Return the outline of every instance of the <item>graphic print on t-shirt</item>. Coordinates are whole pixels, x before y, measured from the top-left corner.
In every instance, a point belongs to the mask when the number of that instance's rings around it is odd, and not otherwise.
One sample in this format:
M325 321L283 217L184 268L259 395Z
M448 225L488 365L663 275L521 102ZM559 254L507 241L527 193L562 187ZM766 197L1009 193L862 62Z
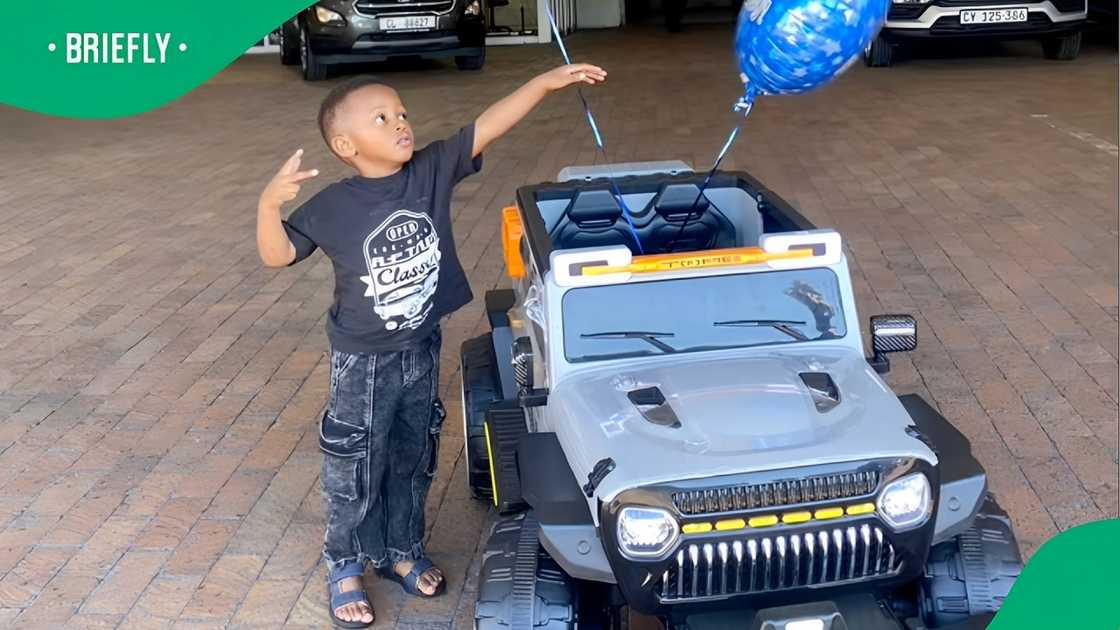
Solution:
M433 300L438 284L440 255L439 240L430 217L424 214L402 209L394 213L365 238L363 247L369 275L359 277L368 286L363 296L374 298L373 310L385 323L385 329L392 331L402 328L417 329L423 324L433 307Z

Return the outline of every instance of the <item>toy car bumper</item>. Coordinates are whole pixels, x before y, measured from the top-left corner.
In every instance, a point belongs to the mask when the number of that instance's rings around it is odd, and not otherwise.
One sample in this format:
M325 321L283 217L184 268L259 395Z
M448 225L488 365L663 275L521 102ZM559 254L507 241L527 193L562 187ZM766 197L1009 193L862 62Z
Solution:
M756 611L726 611L694 614L687 617L687 627L691 630L713 630L717 628L738 627L748 630L904 630L910 627L869 594L859 594L806 603L761 609ZM986 614L973 617L961 623L941 626L941 630L984 630L994 615Z
M881 34L890 39L950 37L985 37L1010 38L1069 33L1081 30L1088 14L1084 0L1046 0L1030 3L1015 3L1004 0L936 0L932 2L892 4Z

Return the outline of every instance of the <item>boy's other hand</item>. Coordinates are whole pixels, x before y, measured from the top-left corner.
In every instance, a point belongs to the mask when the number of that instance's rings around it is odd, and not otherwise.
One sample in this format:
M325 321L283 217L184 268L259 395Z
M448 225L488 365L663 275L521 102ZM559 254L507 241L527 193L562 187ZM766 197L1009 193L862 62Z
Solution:
M315 169L299 171L303 150L299 149L287 160L261 193L260 203L278 208L284 203L293 199L300 193L300 183L317 175L319 170Z
M595 85L605 80L607 75L606 71L595 65L579 63L562 66L540 75L539 79L548 91L556 91L580 82Z

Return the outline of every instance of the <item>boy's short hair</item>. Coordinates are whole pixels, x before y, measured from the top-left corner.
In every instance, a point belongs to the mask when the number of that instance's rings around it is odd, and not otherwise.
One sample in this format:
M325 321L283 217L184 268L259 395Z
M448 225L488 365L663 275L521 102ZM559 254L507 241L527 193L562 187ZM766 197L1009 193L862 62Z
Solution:
M338 107L350 94L364 87L381 85L391 87L386 83L373 76L358 76L350 79L332 88L325 97L321 104L318 116L318 123L321 134L325 142L330 146L329 131L333 124Z

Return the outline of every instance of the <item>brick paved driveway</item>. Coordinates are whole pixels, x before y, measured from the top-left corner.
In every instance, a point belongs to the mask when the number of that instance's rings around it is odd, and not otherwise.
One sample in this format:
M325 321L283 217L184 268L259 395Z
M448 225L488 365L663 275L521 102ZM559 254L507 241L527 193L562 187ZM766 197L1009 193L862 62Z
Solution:
M313 125L317 104L331 83L305 84L273 58L244 58L204 87L159 111L121 121L76 123L0 109L0 442L0 627L322 627L325 619L323 573L317 564L322 526L315 424L328 384L323 315L332 291L329 266L321 255L290 270L270 271L258 265L253 236L255 197L266 178L296 147L307 147L306 164L324 171L311 189L346 173L326 152ZM1115 49L1090 49L1075 63L1045 63L1032 43L987 58L920 58L880 72L856 67L840 83L807 97L762 100L726 166L750 170L799 206L816 223L841 229L851 252L860 312L908 311L919 316L922 330L920 350L897 360L889 379L899 392L918 392L932 401L970 438L1028 553L1063 528L1117 514L1117 69ZM612 72L608 86L591 95L614 160L679 158L706 165L726 133L736 89L725 27L706 25L679 36L671 47L653 30L579 34L570 41L577 56L601 62ZM405 601L396 587L372 583L381 627L469 627L484 509L467 498L461 457L456 348L484 327L479 299L448 326L442 377L450 417L431 503L431 551L449 572L450 595L434 602ZM502 284L497 211L521 184L551 178L561 166L597 159L573 94L555 97L489 153L484 173L459 186L454 204L460 251L477 293ZM526 78L557 61L553 48L494 49L485 72L465 75L445 66L386 72L403 93L422 141L447 134Z

